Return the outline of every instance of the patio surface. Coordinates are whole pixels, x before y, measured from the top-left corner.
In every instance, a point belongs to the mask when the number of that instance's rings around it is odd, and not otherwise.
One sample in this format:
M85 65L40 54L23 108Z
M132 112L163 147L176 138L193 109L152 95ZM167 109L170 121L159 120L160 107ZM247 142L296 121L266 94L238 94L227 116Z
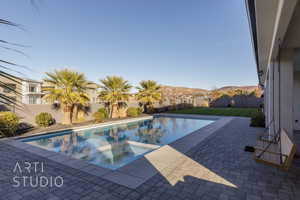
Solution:
M170 152L179 158L168 168L160 169L159 165L154 166L159 173L135 189L130 189L96 176L60 164L48 159L19 149L2 142L0 142L0 199L6 200L15 199L41 200L46 199L53 200L66 199L73 200L80 199L84 200L105 199L110 200L119 199L121 200L126 199L130 200L139 199L163 199L173 200L180 199L207 199L215 200L238 199L257 200L280 199L284 200L295 199L300 199L300 163L299 158L294 160L293 165L289 172L284 172L272 167L256 163L252 158L252 154L242 151L245 145L255 145L256 134L262 131L262 129L249 127L249 118L234 118L231 122L197 145L185 154L180 153L168 145L165 147L167 152ZM19 174L13 171L17 162L21 163L25 161L34 162L36 161L44 163L44 171L37 174L32 172L31 173L23 172L21 176L30 175L34 176L41 175L47 177L53 177L60 176L64 178L64 183L62 187L13 187L14 184L13 177Z

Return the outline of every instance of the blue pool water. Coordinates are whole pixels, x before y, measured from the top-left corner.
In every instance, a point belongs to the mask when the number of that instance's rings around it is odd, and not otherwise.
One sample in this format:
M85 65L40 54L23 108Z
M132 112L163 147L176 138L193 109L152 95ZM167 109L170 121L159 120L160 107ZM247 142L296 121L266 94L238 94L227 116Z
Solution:
M158 148L163 145L168 144L192 132L213 122L212 120L192 119L168 117L155 117L153 119L117 125L98 128L94 128L73 132L60 132L52 134L24 139L22 141L51 151L64 153L75 158L85 160L91 163L104 167L112 169L116 169L136 159L145 154Z

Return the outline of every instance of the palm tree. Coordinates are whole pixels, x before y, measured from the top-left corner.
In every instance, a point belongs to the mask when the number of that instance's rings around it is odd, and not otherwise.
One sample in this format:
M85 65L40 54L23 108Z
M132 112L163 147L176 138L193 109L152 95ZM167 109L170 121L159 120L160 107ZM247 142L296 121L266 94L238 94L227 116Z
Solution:
M124 106L129 99L130 95L130 90L132 87L128 82L121 77L115 76L108 76L104 79L100 80L101 84L100 87L101 91L99 95L100 99L109 107L109 114L110 118L112 118L114 113L119 110L120 107Z
M16 85L20 85L21 83L20 79L17 77L12 74L14 74L18 73L24 75L15 69L18 68L26 68L26 67L4 59L0 58L0 77L11 82ZM22 52L14 47L24 47L26 46L22 45L11 42L1 39L0 40L0 48L9 51L27 56ZM21 108L21 104L18 100L14 98L4 94L0 94L0 103L4 105L10 106L13 105L14 107ZM5 81L0 81L0 87L1 87L15 94L18 98L22 94L18 91L17 87L12 87L8 85ZM21 29L22 29L20 25L4 19L0 19L0 25L5 25L15 27Z
M150 108L152 108L154 103L160 101L162 97L160 89L162 87L156 83L158 82L152 80L148 80L146 81L142 81L141 80L139 88L137 86L138 92L136 95L137 100L143 105L145 113L146 112L148 112Z
M0 75L3 79L13 83L13 85L21 85L21 79L17 77L13 74L16 74L25 75L16 68L22 68L29 69L25 66L21 65L14 63L16 62L5 60L7 59L0 58ZM1 93L0 96L0 103L4 105L9 106L13 105L13 112L16 108L20 109L22 108L22 104L20 100L17 99L22 95L20 89L17 88L19 87L14 87L10 86L5 82L4 81L0 81L0 87L1 87L15 94L16 97L11 97L7 95ZM8 41L1 38L0 41L0 48L9 51L20 54L27 57L27 55L22 51L17 48L22 48L27 46ZM0 19L0 26L2 25L14 27L18 29L24 30L24 29L21 25L5 19L1 18ZM36 0L29 0L32 6L36 7L37 9L37 4Z
M50 86L44 87L44 90L47 94L43 98L48 102L52 103L59 102L62 108L63 114L64 112L63 124L71 124L73 120L73 112L75 111L77 115L79 105L82 105L89 101L89 98L85 90L90 89L89 87L91 83L87 81L83 73L80 73L66 69L61 70L55 70L54 73L46 73L47 77L43 81Z

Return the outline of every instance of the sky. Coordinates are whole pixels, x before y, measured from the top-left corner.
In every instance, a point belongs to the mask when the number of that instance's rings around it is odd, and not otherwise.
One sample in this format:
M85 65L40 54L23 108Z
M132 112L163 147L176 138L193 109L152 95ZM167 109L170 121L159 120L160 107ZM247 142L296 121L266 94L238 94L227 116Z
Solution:
M18 69L28 78L40 80L45 77L45 72L50 72L56 69L68 68L84 73L89 80L97 82L109 75L121 76L135 86L142 80L155 80L159 83L165 85L180 86L209 89L231 85L258 85L257 76L244 0L151 0L35 0L35 4L31 4L29 0L2 0L0 10L0 18L6 19L21 25L22 29L0 25L1 39L25 45L27 47L17 49L24 51L27 56L1 49L0 58L27 66L29 69Z

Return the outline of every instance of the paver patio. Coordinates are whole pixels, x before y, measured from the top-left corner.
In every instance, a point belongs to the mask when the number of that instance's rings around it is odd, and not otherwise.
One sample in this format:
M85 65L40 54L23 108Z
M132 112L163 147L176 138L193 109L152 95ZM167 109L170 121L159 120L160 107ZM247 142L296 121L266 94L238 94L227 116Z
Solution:
M126 199L130 200L139 199L166 199L170 200L181 199L218 199L222 200L231 199L246 199L251 200L266 199L280 199L284 200L295 199L300 199L300 163L299 159L295 159L289 172L282 171L275 168L256 163L252 158L252 154L243 151L244 145L254 145L257 133L261 132L263 129L249 127L249 119L245 118L235 118L231 122L211 136L203 141L191 150L185 155L178 152L170 147L169 151L178 154L178 161L168 168L160 171L159 165L155 168L160 172L136 189L132 189L119 185L70 167L68 167L47 159L16 148L0 141L0 199L6 200L13 199L43 200L76 199L88 200L101 199ZM44 163L44 172L36 174L34 173L23 172L22 176L31 174L33 176L41 175L47 177L54 176L52 177L60 176L64 178L64 183L62 187L14 187L13 177L18 174L13 172L16 162L21 163L25 161L38 161Z

